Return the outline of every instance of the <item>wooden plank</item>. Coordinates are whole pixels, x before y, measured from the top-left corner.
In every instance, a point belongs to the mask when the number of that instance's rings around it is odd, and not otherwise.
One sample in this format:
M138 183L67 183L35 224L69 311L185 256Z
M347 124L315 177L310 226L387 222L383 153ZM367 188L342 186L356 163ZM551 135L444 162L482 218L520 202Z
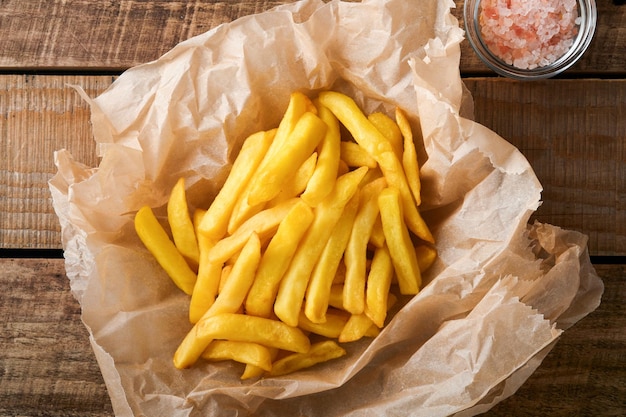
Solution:
M154 1L128 0L106 1L80 0L42 0L38 1L8 0L0 3L0 49L2 53L0 68L21 70L25 68L42 69L70 68L120 70L155 59L180 42L219 25L249 14L264 11L284 2L279 0L175 1Z
M626 255L626 154L624 140L626 136L626 119L623 105L626 101L626 80L565 80L545 82L519 83L497 78L466 79L466 84L474 95L476 120L495 131L518 147L530 161L545 189L543 196L544 202L535 216L540 221L583 232L590 236L590 250L593 255ZM0 75L0 152L7 157L0 159L0 197L0 248L61 248L60 229L51 204L47 182L56 171L53 161L53 151L64 148L69 149L78 161L94 168L98 163L89 125L89 112L86 104L68 84L81 84L93 97L112 83L113 78L108 76L46 76Z
M0 259L0 284L4 289L0 294L0 321L5 324L0 339L0 415L24 416L44 415L54 417L58 416L105 417L113 416L111 404L88 339L88 333L80 319L80 307L71 294L61 260ZM622 415L626 405L626 317L623 313L623 301L626 296L626 265L598 265L597 269L605 284L603 302L597 310L566 331L535 373L531 376L515 395L505 400L485 415L490 417L519 416L550 416L580 415L601 417Z
M52 417L71 416L113 416L112 408L101 373L90 345L88 332L80 320L80 307L70 291L62 260L0 259L0 280L3 290L0 294L0 322L4 324L0 339L0 416L29 416L44 415Z
M475 120L495 131L515 145L529 160L544 188L542 205L536 213L537 220L588 234L590 251L595 255L626 255L626 109L626 80L566 80L520 83L502 79L467 79L466 84L473 94L475 105Z
M112 77L1 75L0 81L0 177L0 248L60 248L60 225L52 207L48 181L56 171L54 163L54 151L67 148L74 156L76 160L89 166L97 166L95 143L92 139L88 106L70 85L80 85L91 95L97 95L112 83Z
M50 69L109 70L118 71L157 58L181 41L243 16L264 11L290 0L240 0L172 1L162 0L149 2L137 0L100 1L86 0L42 0L36 1L6 0L0 3L0 69L13 71ZM621 7L611 0L598 0L599 28L588 53L569 73L592 73L623 74L626 67L626 7ZM472 51L468 42L463 41L461 67L463 73L482 74L490 72ZM454 15L462 22L463 1L455 0Z

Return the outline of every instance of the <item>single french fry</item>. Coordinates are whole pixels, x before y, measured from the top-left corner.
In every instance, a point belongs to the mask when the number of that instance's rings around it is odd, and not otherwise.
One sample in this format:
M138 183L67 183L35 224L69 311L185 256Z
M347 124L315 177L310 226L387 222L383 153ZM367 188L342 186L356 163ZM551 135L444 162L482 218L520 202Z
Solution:
M183 256L179 251L157 219L150 207L144 205L137 213L134 220L134 226L137 234L144 245L170 277L177 287L187 294L192 294L197 277L196 273L191 269Z
M417 154L412 131L410 124L404 112L400 108L396 108L396 121L402 133L402 136L404 140L402 159L402 163L406 176L409 187L418 206L421 204L421 182L419 176L419 166L417 158Z
M335 116L317 100L314 103L318 110L318 115L327 124L327 130L325 135L319 146L319 156L315 170L306 187L301 197L306 203L313 207L317 206L332 190L338 174L340 155L340 144L341 138L339 123Z
M315 323L324 323L326 320L326 314L331 287L335 278L351 233L356 215L359 205L359 193L357 191L347 204L320 256L320 257L313 270L307 290L305 300L305 314L308 319Z
M350 167L366 166L373 169L377 167L377 161L362 147L357 143L349 141L340 141L340 158Z
M272 366L272 360L271 353L267 347L256 343L225 340L213 340L207 347L202 354L202 358L211 361L216 361L233 360L241 363L253 365L267 371L271 370Z
M389 141L397 157L402 159L403 147L403 137L400 128L394 120L385 114L380 112L376 112L369 115L368 119Z
M195 231L187 202L184 177L180 177L172 190L167 205L167 215L174 243L177 248L193 270L197 270L199 259L199 251Z
M209 249L202 248L210 243L203 243L203 240L209 241L205 238L200 236L200 262L197 280L192 293L189 308L189 319L191 323L197 323L206 312L214 303L219 290L219 286L222 274L223 263L213 263L209 261L207 253Z
M280 284L274 307L275 314L285 323L292 326L297 326L299 313L302 307L304 297L312 271L323 249L343 211L345 206L355 193L361 180L367 171L367 167L361 167L338 178L332 192L315 209L314 221L305 234Z
M226 264L228 265L224 265L221 271L219 286L218 290L218 294L222 292L223 292L224 288L229 277L231 272L232 272L233 264Z
M249 314L262 317L270 317L281 279L288 267L302 237L313 220L314 215L312 209L300 199L292 208L279 225L276 233L269 243L261 259L256 276L245 303L246 311Z
M207 210L200 208L196 208L194 211L192 218L193 226L194 224L194 229L196 236L196 238L199 233L199 225L200 225L203 218L207 211ZM199 242L198 245L198 252L200 251L199 248Z
M289 355L276 361L272 365L272 370L267 374L270 376L278 376L287 374L314 366L314 365L338 358L345 355L346 351L335 342L331 340L327 340L313 344L308 352L304 353L297 353Z
M415 249L415 251L419 267L421 272L424 272L429 269L437 258L437 251L435 247L430 245L425 244L423 245L418 245Z
M327 129L327 124L314 114L306 111L300 118L284 145L272 154L271 162L257 171L253 177L247 203L253 206L270 200L278 194L286 180L294 175L297 170L310 156L324 137Z
M351 315L338 338L339 343L344 343L356 341L360 339L366 335L374 323L372 321L366 314L360 313L362 314L353 314Z
M386 319L388 307L387 302L390 287L394 271L393 266L389 252L385 245L375 251L367 281L365 313L377 327L382 328Z
M378 198L379 205L384 234L397 278L401 294L417 294L421 283L421 275L414 248L407 228L404 222L402 214L401 198L397 189L388 187L381 192Z
M382 177L364 186L361 193L362 198L346 248L344 256L346 271L343 299L345 309L354 315L363 313L365 306L365 291L367 260L367 246L376 220L379 216L378 196L386 185L386 179Z
M210 261L216 263L225 262L239 251L252 234L255 233L262 237L267 234L274 231L289 212L301 199L293 198L292 199L282 202L275 206L264 210L258 213L249 219L243 224L231 235L220 240L213 246L209 255Z
M321 323L316 323L312 321L302 312L301 313L299 319L298 327L305 331L330 338L338 338L346 323L350 315L338 310L334 310L332 311L327 311L325 315L325 322Z
M403 168L390 143L385 137L365 116L354 101L354 100L344 94L331 91L324 91L319 94L319 99L322 104L329 108L352 135L358 144L362 146L377 162L390 186L397 188L402 198L403 210L407 226L415 235L432 244L434 240L419 213L405 175Z
M383 247L385 242L384 233L382 227L382 223L379 216L376 221L373 227L370 237L370 244L377 248Z
M236 341L257 343L268 347L272 347L289 351L304 353L309 351L311 345L309 339L300 329L288 325L280 321L241 314L226 313L215 316L205 317L196 324L185 337L175 353L173 361L175 366L180 369L188 368L196 362L210 343L216 339L222 339Z
M279 193L267 203L267 206L272 207L284 201L300 196L306 188L316 168L317 158L318 154L315 151L298 169L293 176L287 179L283 185Z

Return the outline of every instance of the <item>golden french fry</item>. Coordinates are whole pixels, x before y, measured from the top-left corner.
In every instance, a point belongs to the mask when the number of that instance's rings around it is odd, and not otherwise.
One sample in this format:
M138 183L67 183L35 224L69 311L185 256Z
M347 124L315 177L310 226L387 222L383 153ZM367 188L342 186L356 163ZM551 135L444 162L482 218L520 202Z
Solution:
M223 291L226 283L231 272L232 272L233 264L226 264L228 265L224 265L221 271L218 293L224 292Z
M335 116L317 100L314 103L317 108L319 117L327 124L327 130L325 135L319 146L319 156L315 170L306 187L301 197L306 203L313 207L317 206L332 190L338 174L340 155L340 130L339 123Z
M340 158L350 167L366 166L372 169L377 168L377 161L362 147L357 143L349 141L340 141Z
M268 347L272 347L289 351L304 353L309 351L311 345L309 339L300 329L288 325L280 321L271 319L241 314L225 313L214 316L204 318L197 323L186 336L176 351L173 360L175 366L180 369L187 368L195 363L212 340L219 339L257 343Z
M409 122L405 114L401 109L397 108L396 111L396 121L402 133L404 140L402 159L402 163L407 179L408 184L417 205L421 205L421 182L419 176L419 165L417 159L417 152L415 146L412 130Z
M271 200L280 192L282 186L286 180L294 175L297 170L311 155L325 135L327 128L327 124L314 114L310 112L306 112L301 116L286 142L271 155L271 163L256 172L253 179L248 197L248 203L253 206Z
M367 315L362 313L363 314L353 314L351 315L338 338L339 343L344 343L356 341L360 339L366 335L374 323L372 321Z
M409 233L402 216L402 207L399 192L396 188L388 187L381 192L378 198L379 205L384 234L397 278L401 294L417 294L421 283L421 275L414 248Z
M134 220L134 226L137 234L144 245L166 272L178 288L187 294L192 294L197 277L195 272L190 268L187 262L179 251L157 219L150 207L144 205L137 213Z
M403 139L401 131L399 127L394 120L385 114L380 112L376 112L369 115L368 119L387 139L390 143L397 157L401 159L403 151Z
M385 242L384 233L382 227L382 223L379 216L376 221L373 227L370 237L370 242L374 247L379 248L383 247Z
M349 317L349 315L339 310L335 310L331 311L327 311L325 315L325 322L321 323L312 322L302 311L299 317L298 327L301 329L312 333L330 338L338 338L346 323Z
M200 253L200 259L197 279L192 292L189 309L189 319L191 323L196 323L210 307L214 302L218 292L223 263L219 262L211 262L209 259L209 254L212 247L212 243L210 239L199 233L198 238Z
M307 290L305 300L305 314L308 319L315 323L324 323L326 320L326 314L331 286L335 278L347 244L349 239L359 205L359 193L357 191L347 204L320 256L320 257L313 270Z
M394 270L390 255L386 245L375 251L367 281L365 313L377 327L382 328L386 318L388 307L387 300Z
M299 196L301 197L301 193L306 189L308 183L316 168L317 154L315 151L298 169L294 175L286 180L281 189L278 195L268 202L267 206L272 207L282 202Z
M280 223L294 206L301 200L298 198L294 198L280 203L278 205L264 210L253 216L238 228L233 234L218 241L211 249L209 256L210 262L225 262L240 250L251 235L255 233L263 237L277 228Z
M343 299L345 309L354 315L363 313L365 306L365 291L367 260L367 247L375 221L379 217L378 196L386 185L386 178L382 177L364 186L361 193L362 198L346 248L344 256L346 271Z
M320 102L331 110L352 135L358 144L362 146L378 163L389 185L397 188L402 198L402 203L407 226L415 235L428 242L434 243L434 240L419 213L405 175L403 168L390 143L385 137L365 116L353 100L344 94L331 91L320 92L319 98Z
M359 183L367 171L367 167L361 167L338 178L332 192L315 209L314 221L305 234L280 284L274 307L275 314L285 323L292 326L297 326L299 313L302 307L304 295L313 269L323 249L343 211L345 206L357 190Z
M430 245L420 245L415 248L416 256L421 273L429 269L437 258L437 252L436 248Z
M300 200L290 211L281 222L275 235L271 240L262 257L254 282L246 300L245 306L247 314L263 317L269 317L272 313L274 301L279 287L280 281L288 267L302 237L313 220L313 211L307 204Z
M271 353L267 347L256 343L246 342L242 342L227 340L215 340L210 343L202 354L202 358L211 361L233 360L241 363L253 365L266 371L270 371L272 367L272 360Z
M199 234L199 225L200 225L203 218L207 211L207 210L200 208L196 208L194 211L192 218L193 226L194 224L194 229L196 236ZM199 242L198 244L198 253L199 251Z
M193 270L197 270L199 259L199 251L196 236L187 201L185 187L185 179L181 176L173 188L167 203L167 215L174 243L177 248Z
M307 112L315 113L316 111L315 107L309 98L302 93L297 91L290 94L288 106L281 120L277 129L274 141L263 162L262 161L263 166L271 163L272 157L278 150L284 147L300 118Z
M200 233L215 242L222 238L226 233L229 221L238 197L246 186L269 148L277 129L266 131L261 131L251 135L245 140L239 153L224 184L207 210L198 228Z
M261 258L261 245L257 233L253 233L248 240L233 266L229 274L223 289L219 294L214 302L204 316L212 316L223 313L234 313L242 306L246 296L255 278L255 273Z
M341 357L347 354L345 350L335 342L331 340L327 340L313 344L308 352L304 353L297 353L289 355L276 361L272 365L272 370L267 374L270 376L280 376L311 367L317 364Z

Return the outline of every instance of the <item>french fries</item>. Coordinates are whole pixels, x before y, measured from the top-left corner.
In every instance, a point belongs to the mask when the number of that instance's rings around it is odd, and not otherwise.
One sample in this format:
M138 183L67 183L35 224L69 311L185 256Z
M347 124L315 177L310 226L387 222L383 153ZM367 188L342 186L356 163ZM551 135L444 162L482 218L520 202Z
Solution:
M347 355L341 344L377 336L388 320L389 307L399 298L395 294L414 295L421 289L421 274L435 262L437 255L434 238L419 211L421 188L416 150L409 120L399 108L394 119L380 112L365 116L352 99L341 93L327 91L314 100L299 92L294 92L278 127L252 134L246 139L224 184L212 202L203 207L188 207L184 177L175 184L167 205L171 237L148 206L138 210L134 226L142 242L181 290L190 295L189 320L192 326L172 357L175 366L180 369L191 367L199 360L210 362L230 360L244 364L241 378L278 377Z

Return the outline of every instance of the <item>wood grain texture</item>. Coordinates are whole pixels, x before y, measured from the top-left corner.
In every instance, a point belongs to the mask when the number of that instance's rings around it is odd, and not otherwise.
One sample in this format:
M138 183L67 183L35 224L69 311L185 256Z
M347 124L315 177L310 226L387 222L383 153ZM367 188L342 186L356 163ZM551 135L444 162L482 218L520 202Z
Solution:
M536 213L536 220L589 234L589 250L595 255L626 255L626 80L556 80L528 83L518 83L503 79L484 80L480 79L467 79L466 84L473 95L475 104L475 120L495 131L515 145L528 159L544 188L542 205Z
M555 80L527 84L496 78L473 78L464 80L474 97L476 120L495 131L519 148L530 161L544 187L543 204L535 216L540 221L580 231L590 236L589 248L593 255L626 255L626 114L626 80ZM0 75L0 152L7 157L0 160L0 213L0 248L61 248L60 228L52 207L47 182L56 171L53 159L54 150L69 149L78 161L94 168L98 163L95 146L91 135L88 106L68 84L79 84L93 97L110 85L114 78L109 76L52 76Z
M265 11L286 1L267 0L263 1L246 0L242 1L167 1L113 0L105 1L81 0L46 0L36 1L8 0L0 2L0 68L70 69L75 68L97 70L120 70L155 59L182 41L242 16Z
M0 294L0 321L3 325L0 342L0 416L52 416L109 417L113 415L109 398L88 339L88 333L80 319L80 308L70 291L62 260L0 259L0 284L4 290ZM621 416L626 408L626 345L626 317L623 312L626 295L626 265L598 265L597 269L606 286L601 307L567 330L537 370L515 395L505 400L485 415L491 417L527 416L531 417L576 416Z
M112 0L104 1L82 0L41 0L37 1L5 0L0 3L0 69L10 70L37 69L120 70L155 59L182 41L225 23L246 15L265 11L290 0L225 0L168 1ZM567 73L622 73L626 66L626 7L609 0L597 0L598 14L598 29L592 44L583 59ZM463 41L462 48L461 70L475 75L491 73L472 51L468 41ZM462 22L463 1L455 0L454 15Z
M0 248L49 248L60 247L60 227L52 207L48 181L56 171L54 163L54 151L67 148L78 161L89 166L97 166L95 143L92 139L88 106L71 85L81 85L89 95L95 96L111 84L112 80L110 76L94 77L61 76L0 75L0 164Z
M0 259L0 321L2 328L0 337L0 416L86 416L112 416L111 404L98 366L90 346L88 332L80 320L80 307L70 291L62 260L26 260Z

